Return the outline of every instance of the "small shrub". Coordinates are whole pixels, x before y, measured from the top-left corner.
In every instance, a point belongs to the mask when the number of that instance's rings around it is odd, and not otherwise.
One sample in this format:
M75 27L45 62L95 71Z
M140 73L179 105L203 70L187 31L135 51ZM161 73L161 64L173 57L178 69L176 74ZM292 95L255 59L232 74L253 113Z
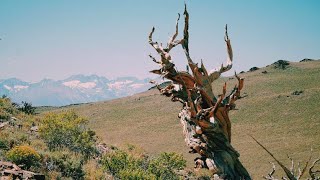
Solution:
M99 167L99 166L95 160L91 160L87 162L83 167L83 168L85 172L85 176L84 178L88 180L101 180L106 179L102 167Z
M127 151L119 150L114 151L107 154L103 157L102 164L109 173L111 173L115 177L121 179L180 179L180 176L175 172L181 169L186 166L186 162L181 155L174 153L163 153L154 159L150 159L147 155L143 155L139 153L136 153L134 146L129 145Z
M296 90L290 94L293 95L297 95L297 96L303 93L303 91L301 90Z
M6 121L10 119L10 114L5 111L4 109L0 109L0 120L5 120Z
M124 169L126 170L121 170L119 173L119 177L120 179L137 180L142 180L140 179L147 180L155 180L157 179L155 175L149 172L142 169L137 169L133 170L129 169Z
M47 150L47 146L46 145L43 141L44 140L38 139L34 139L30 142L31 144L30 145L36 149L45 150L43 151Z
M290 64L289 61L283 60L279 60L277 61L272 64L274 67L274 68L278 69L282 69L283 70L287 68Z
M11 116L11 115L15 115L17 111L17 109L13 106L12 105L10 98L5 97L3 98L4 97L0 98L0 119L7 120L9 120Z
M173 153L169 153L163 152L165 153L161 153L160 156L152 160L151 161L148 169L154 174L161 179L179 179L179 176L173 171L177 170L180 170L186 167L186 160L184 160L182 155L180 154Z
M8 142L4 140L0 140L0 151L2 149L7 150L8 148Z
M62 178L61 172L53 171L48 171L48 173L46 173L46 177L48 177L48 179L54 180L54 179L58 180L62 179L61 176Z
M88 130L90 131L85 131L80 133L77 137L73 138L75 139L75 141L71 149L75 152L81 153L84 157L86 161L87 160L91 158L98 154L98 151L95 145L96 139L96 135L94 131Z
M1 135L5 135L3 136L8 143L7 146L8 144L9 149L11 149L15 146L22 145L30 145L31 143L30 136L24 132L22 131L16 131L13 133L9 130L5 130L5 131L0 133L0 137ZM32 147L34 147L33 145Z
M126 152L119 150L117 150L117 151L109 153L105 156L104 157L102 161L105 166L105 167L110 173L114 175L118 174L121 170L125 169L126 165L128 164L127 159L128 159L128 155Z
M258 67L253 67L249 69L249 72L251 72L255 71L259 69Z
M40 135L44 140L50 150L58 150L62 148L67 148L72 151L83 155L85 160L87 160L93 157L98 154L97 149L95 145L97 138L95 132L90 130L86 130L87 120L79 116L73 111L67 111L60 113L48 113L43 119L39 129Z
M45 165L45 169L49 171L53 171L60 172L62 177L68 177L74 179L80 180L85 178L84 177L85 173L83 169L83 162L84 162L81 156L77 154L73 153L67 149L61 149L61 151L57 151L46 154L44 160L43 164Z
M61 171L63 176L67 177L71 177L71 178L79 180L84 179L84 176L85 174L82 168L82 162L75 159L76 160L69 160L65 161L60 164L60 171Z
M36 166L35 167L39 166L41 157L40 156L32 147L23 145L21 146L17 146L7 152L7 156L6 154L7 159L19 165L23 165L26 169L28 169L32 166Z
M207 169L201 169L195 172L195 177L199 180L210 180L212 177L212 172Z
M22 101L22 106L17 109L27 114L28 114L32 115L35 114L35 110L36 108L31 105L33 104L26 102Z

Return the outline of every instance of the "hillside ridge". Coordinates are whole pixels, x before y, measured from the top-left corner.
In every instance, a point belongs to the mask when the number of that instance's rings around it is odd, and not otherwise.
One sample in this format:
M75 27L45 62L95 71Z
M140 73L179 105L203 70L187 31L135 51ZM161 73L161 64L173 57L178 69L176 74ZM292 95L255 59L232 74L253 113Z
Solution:
M150 87L149 78L143 79L139 79L135 77L121 77L110 80L102 76L77 74L69 77L63 80L44 79L35 83L31 83L20 80L16 78L5 79L0 81L0 95L6 95L16 102L26 101L31 103L36 106L63 106L73 104L93 102L113 99L132 95L146 90Z
M308 61L306 62L292 62L284 69L276 68L272 65L254 71L240 74L245 80L242 96L246 96L237 101L236 111L230 111L230 118L232 122L232 129L233 145L241 155L241 160L248 169L254 179L259 179L263 174L267 174L271 168L268 162L273 160L246 134L251 134L273 152L280 161L290 163L287 159L287 154L297 161L304 161L308 159L311 147L313 148L315 157L320 156L320 146L319 142L320 136L320 112L318 108L320 100L320 83L318 79L320 75L320 61ZM188 159L189 167L192 167L193 156L189 154L185 144L181 126L177 117L182 105L178 103L171 102L169 98L160 95L157 90L149 90L149 91L123 98L62 108L53 111L72 109L89 119L89 125L108 144L122 145L127 143L139 145L152 155L165 151L172 151L182 153ZM212 84L215 94L221 93L223 84L227 81L227 88L232 88L237 81L232 77L224 77L219 79ZM295 91L302 92L295 95Z

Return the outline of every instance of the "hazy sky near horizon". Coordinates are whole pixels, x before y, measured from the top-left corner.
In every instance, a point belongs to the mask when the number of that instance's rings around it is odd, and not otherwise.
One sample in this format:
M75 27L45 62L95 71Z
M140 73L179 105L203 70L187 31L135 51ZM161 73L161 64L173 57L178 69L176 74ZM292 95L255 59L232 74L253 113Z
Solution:
M123 76L154 77L147 71L160 68L149 59L148 53L158 57L155 51L148 43L147 37L153 25L156 29L154 35L155 40L165 43L175 30L175 23L178 13L183 14L184 0L88 0L57 0L51 1L29 0L24 1L12 0L0 0L0 79L15 77L27 81L38 81L44 78L57 79L62 79L75 74L95 74L112 78ZM203 59L207 69L215 68L225 61L227 56L224 41L224 27L227 23L234 54L234 65L233 70L247 70L251 67L268 65L279 59L297 61L306 58L320 59L320 1L316 0L270 0L266 1L250 0L246 1L186 0L190 17L190 54L194 61L199 61ZM179 70L185 70L186 59L180 46L172 50L173 61L177 64ZM184 23L181 15L179 27L181 38Z

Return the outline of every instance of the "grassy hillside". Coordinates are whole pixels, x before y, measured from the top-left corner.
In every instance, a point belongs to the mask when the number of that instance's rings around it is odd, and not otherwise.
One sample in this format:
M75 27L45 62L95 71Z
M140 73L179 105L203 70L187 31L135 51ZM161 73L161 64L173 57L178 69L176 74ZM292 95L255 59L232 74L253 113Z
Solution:
M232 145L240 152L242 161L254 179L260 179L262 175L266 175L272 168L268 161L272 161L271 157L254 142L248 134L252 135L262 143L282 161L289 165L288 154L295 160L304 162L310 154L311 146L314 150L313 157L320 157L320 61L312 61L308 62L292 63L287 69L283 70L269 66L255 71L239 75L245 78L245 86L242 92L248 95L236 102L238 110L230 112L230 116L232 123ZM110 101L71 106L62 109L67 109L71 108L80 114L87 117L90 121L90 126L106 143L118 145L129 143L140 145L148 152L153 154L165 151L172 151L183 153L191 168L193 155L188 154L188 148L186 147L177 115L181 107L181 103L172 103L169 98L161 96L155 89L147 92L128 97ZM230 90L236 83L234 79L222 78L213 83L215 94L221 92L224 81L228 83ZM291 95L295 90L304 92L299 95ZM277 165L277 173L281 172Z

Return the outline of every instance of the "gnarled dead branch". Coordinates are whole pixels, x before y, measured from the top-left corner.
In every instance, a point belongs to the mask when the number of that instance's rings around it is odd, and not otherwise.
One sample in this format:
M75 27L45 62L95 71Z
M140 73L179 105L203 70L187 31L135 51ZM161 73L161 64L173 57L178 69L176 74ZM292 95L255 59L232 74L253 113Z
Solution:
M288 156L291 162L291 167L290 169L288 168L281 162L264 146L257 140L252 136L250 135L269 155L278 163L285 173L287 177L282 177L282 179L297 180L301 179L304 174L305 173L309 163L310 163L312 156L312 150L309 158L306 162L302 170L301 168L300 162L298 162L298 165L296 169L295 166L294 162L292 158ZM310 178L307 179L312 180L319 180L320 178L320 176L317 176L317 174L320 175L320 170L313 171L313 169L318 162L320 162L320 159L318 159L310 166L309 171ZM273 171L266 176L262 176L266 179L272 180L276 180L278 178L273 177L273 175L275 171L275 166L272 162L273 166Z
M238 82L230 94L226 95L226 83L223 87L223 94L216 97L213 92L211 84L215 79L219 78L222 73L231 69L232 65L233 55L230 41L226 25L225 40L227 46L228 56L227 64L222 66L216 70L212 71L208 73L202 61L200 67L192 60L189 50L189 14L185 5L184 14L184 19L185 23L184 28L183 38L179 40L175 40L178 36L178 26L179 14L176 24L176 30L174 34L169 40L165 49L160 43L152 41L152 36L155 30L153 27L149 37L149 43L157 52L160 56L159 60L150 55L151 59L158 64L160 64L161 68L150 72L158 74L172 81L172 83L165 87L160 87L158 84L157 87L161 94L171 98L171 100L183 103L183 108L179 114L181 124L182 124L186 143L190 148L190 153L196 153L200 155L195 161L195 169L206 168L221 179L225 179L246 180L251 179L248 173L239 160L239 154L231 145L231 122L229 118L229 111L234 109L236 100L240 98L240 92L243 86L244 80L235 74ZM192 73L179 71L176 69L169 51L181 43L183 49L189 66Z
M320 170L313 170L316 164L320 162L320 159L316 159L318 160L315 160L309 169L309 174L312 180L320 180Z
M212 82L220 77L221 74L231 69L232 68L233 54L232 48L231 46L231 42L229 38L227 28L227 24L225 27L225 40L227 48L228 57L227 60L227 64L225 65L222 64L221 67L214 69L209 72L209 76L211 81Z

